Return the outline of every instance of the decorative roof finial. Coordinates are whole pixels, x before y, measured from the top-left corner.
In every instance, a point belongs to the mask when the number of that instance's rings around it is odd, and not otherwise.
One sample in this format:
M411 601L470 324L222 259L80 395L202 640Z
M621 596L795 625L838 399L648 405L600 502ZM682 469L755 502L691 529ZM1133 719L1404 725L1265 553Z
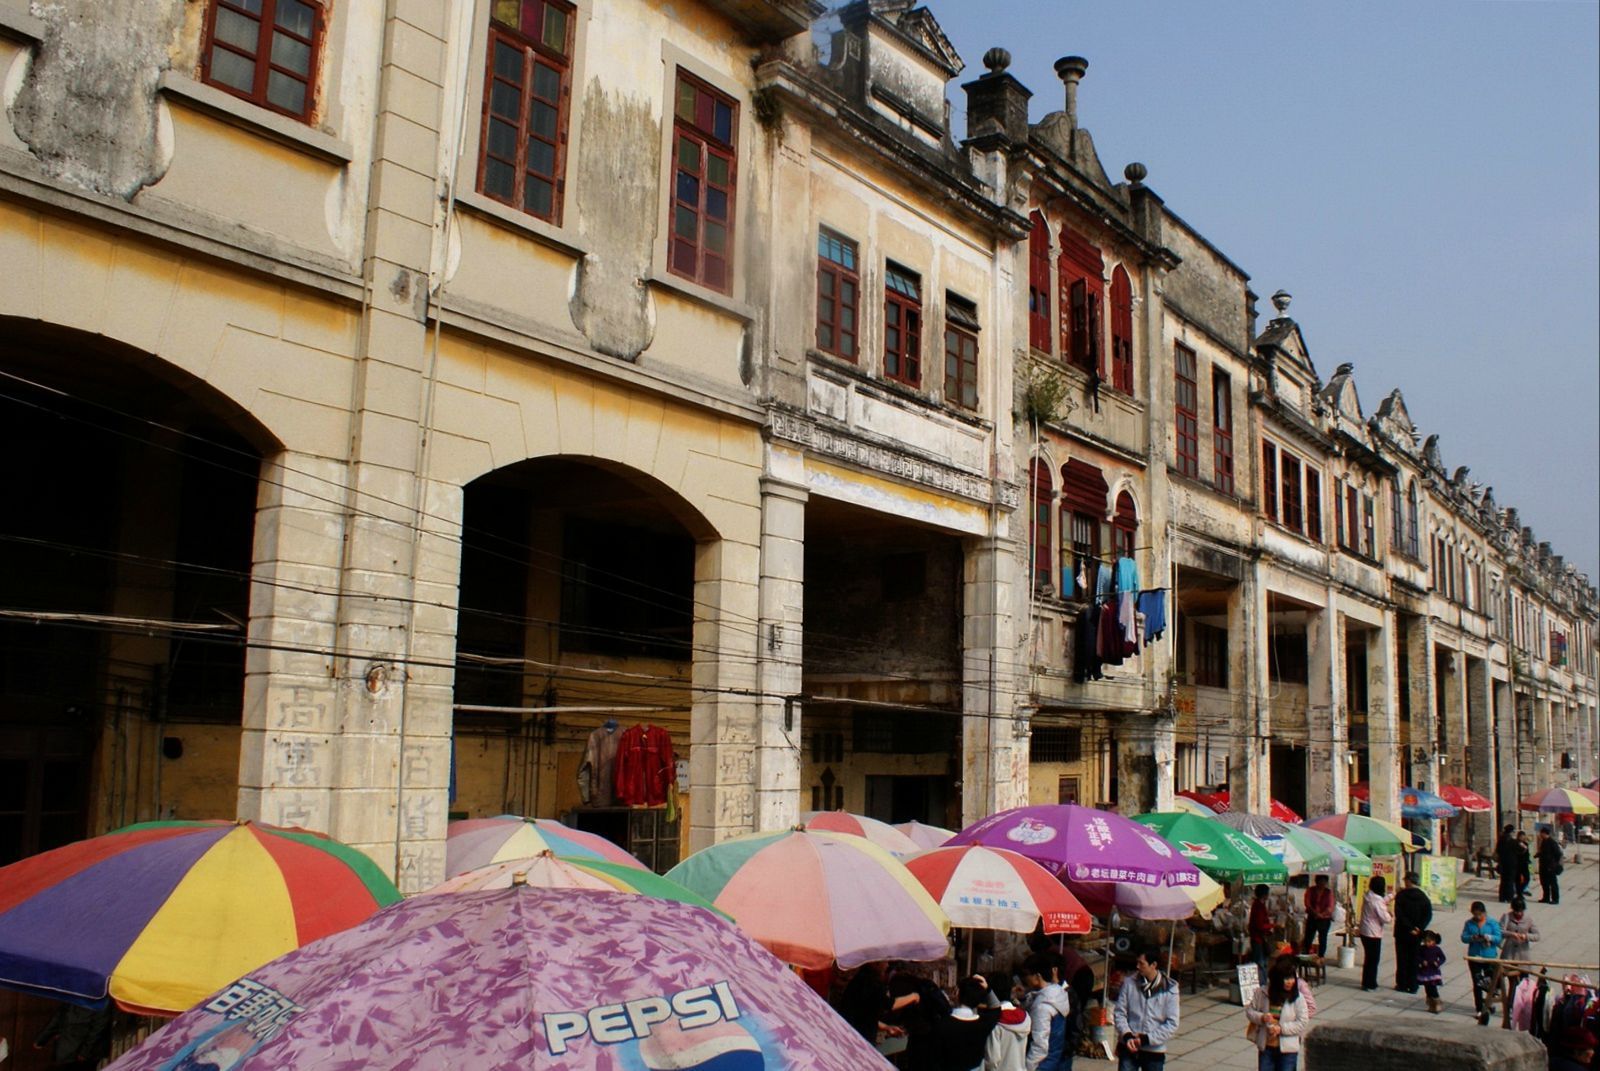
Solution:
M1280 318L1286 317L1292 300L1292 295L1284 289L1279 289L1270 298Z
M1003 72L1009 67L1012 58L1010 53L1005 48L993 47L986 51L982 58L982 62L991 74L998 74Z

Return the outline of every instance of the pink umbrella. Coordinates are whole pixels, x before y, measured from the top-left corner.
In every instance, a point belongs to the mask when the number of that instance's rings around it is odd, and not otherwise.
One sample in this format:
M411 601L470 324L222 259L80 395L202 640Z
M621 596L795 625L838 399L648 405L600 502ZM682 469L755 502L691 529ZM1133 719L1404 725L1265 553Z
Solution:
M942 847L955 835L954 831L941 827L925 824L914 820L909 822L895 824L894 828L906 835L922 850Z
M802 814L802 827L809 830L840 833L862 837L896 856L906 856L921 850L920 846L904 833L887 823L866 816L840 811L807 811Z

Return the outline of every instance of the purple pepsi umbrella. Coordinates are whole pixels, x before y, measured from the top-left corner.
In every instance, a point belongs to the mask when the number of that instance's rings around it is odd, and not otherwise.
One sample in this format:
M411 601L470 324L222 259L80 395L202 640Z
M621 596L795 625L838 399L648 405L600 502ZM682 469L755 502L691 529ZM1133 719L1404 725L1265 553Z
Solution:
M1001 812L969 826L952 838L948 845L977 844L1013 850L1074 882L1112 882L1153 887L1199 885L1199 870L1166 841L1142 825L1120 815L1077 805L1045 805L1026 806Z
M696 906L606 891L523 887L421 897L395 905L354 928L320 939L259 968L188 1011L111 1066L118 1071L358 1071L456 1067L485 1071L558 1068L569 1071L864 1071L889 1065L790 970L721 917Z

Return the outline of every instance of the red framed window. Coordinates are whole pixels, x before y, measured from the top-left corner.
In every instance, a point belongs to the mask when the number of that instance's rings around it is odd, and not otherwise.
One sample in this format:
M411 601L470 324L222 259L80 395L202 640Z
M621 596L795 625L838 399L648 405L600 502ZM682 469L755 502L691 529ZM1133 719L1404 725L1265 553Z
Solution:
M824 228L819 231L818 249L817 304L817 348L852 362L857 361L859 281L856 243Z
M1321 485L1319 472L1308 465L1304 469L1305 521L1305 534L1313 541L1322 542Z
M1230 495L1234 494L1235 484L1231 376L1213 367L1212 374L1213 398L1213 430L1214 452L1213 483L1217 490Z
M978 402L977 388L978 362L977 358L979 325L975 303L947 292L946 301L944 398L946 402L974 411Z
M1176 452L1177 468L1180 473L1191 478L1198 478L1198 441L1196 352L1179 343L1175 347L1175 383L1174 420L1176 432Z
M1302 532L1304 527L1301 492L1302 465L1299 459L1283 452L1280 456L1279 484L1281 491L1281 520L1285 526L1296 532Z
M1113 273L1111 288L1111 354L1112 384L1116 389L1133 393L1133 329L1131 281L1125 269L1119 265Z
M1032 461L1031 499L1032 580L1036 590L1050 587L1052 582L1051 576L1053 551L1051 519L1053 492L1053 485L1049 468L1039 458Z
M1344 521L1345 529L1343 545L1357 553L1362 553L1364 549L1361 539L1359 524L1361 496L1357 488L1352 485L1345 485L1345 498Z
M1069 532L1071 555L1069 565L1073 579L1070 585L1063 577L1063 594L1070 596L1075 589L1079 596L1086 598L1094 594L1098 569L1100 565L1100 522L1097 515L1063 508L1063 523ZM1083 586L1080 590L1077 585L1079 576L1083 578Z
M1051 348L1050 303L1050 271L1048 226L1042 213L1035 211L1032 215L1032 226L1029 236L1029 292L1028 315L1030 347L1048 353Z
M326 14L320 0L212 0L207 16L202 73L203 81L261 106L303 121L309 120L315 102L316 76Z
M921 384L921 366L920 359L922 304L919 275L889 261L885 271L884 315L885 327L884 372L887 378L915 387Z
M1100 343L1103 288L1103 261L1098 249L1064 226L1061 232L1061 252L1058 258L1059 294L1059 325L1062 359L1087 371L1103 375L1103 356Z
M1375 511L1375 501L1371 496L1362 495L1362 521L1363 549L1368 556L1374 558L1378 557L1375 535L1376 524Z
M1131 495L1124 491L1119 494L1112 525L1113 551L1118 558L1134 556L1137 544L1136 539L1138 523L1137 512Z
M1268 517L1274 520L1279 519L1279 504L1277 470L1277 450L1272 442L1262 442L1262 488L1263 510Z
M488 44L478 187L483 194L539 218L559 224L562 209L570 86L569 72L573 14L570 6L553 0L496 0L493 6Z
M677 74L673 148L674 173L669 271L726 294L731 290L735 192L737 173L737 105L731 98L681 70Z

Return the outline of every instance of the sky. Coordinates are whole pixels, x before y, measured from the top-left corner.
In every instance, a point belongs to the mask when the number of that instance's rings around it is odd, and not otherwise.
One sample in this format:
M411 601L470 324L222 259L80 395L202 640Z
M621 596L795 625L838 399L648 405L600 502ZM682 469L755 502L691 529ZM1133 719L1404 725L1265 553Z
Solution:
M1011 72L1033 91L1032 121L1063 105L1053 60L1073 53L1089 60L1077 110L1113 180L1134 159L1149 167L1148 186L1251 276L1264 323L1273 312L1266 296L1283 287L1324 381L1340 363L1351 362L1367 415L1397 386L1421 435L1439 433L1442 456L1451 471L1462 464L1571 563L1600 585L1600 0L987 0L925 0L968 65L958 82L983 74L982 54L996 44L1012 53ZM964 94L953 88L956 135L965 130Z

